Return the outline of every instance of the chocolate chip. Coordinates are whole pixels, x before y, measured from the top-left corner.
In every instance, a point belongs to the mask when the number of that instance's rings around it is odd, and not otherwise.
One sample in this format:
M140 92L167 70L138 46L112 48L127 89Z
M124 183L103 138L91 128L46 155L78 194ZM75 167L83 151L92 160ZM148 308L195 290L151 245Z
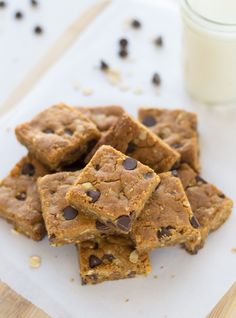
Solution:
M69 128L65 128L64 130L65 134L72 136L73 135L73 131Z
M157 122L155 118L151 116L147 116L142 120L142 124L148 127L151 127L157 124Z
M171 172L174 177L178 177L178 171L176 169L172 169L174 170L171 170Z
M223 199L226 197L223 193L218 193L218 196Z
M102 260L98 258L98 257L94 255L90 255L89 258L89 267L91 268L95 268L95 267L100 265L102 264Z
M109 227L105 224L101 222L98 220L96 220L96 228L99 230L104 231L109 229Z
M131 22L131 26L136 29L142 28L141 27L141 22L139 20L135 19L134 18Z
M198 175L195 177L196 182L200 182L204 184L207 184L207 181L206 181L201 177Z
M126 152L127 153L131 153L135 151L136 147L136 145L132 142L131 141L128 145Z
M67 220L73 220L78 215L78 211L72 207L71 206L67 206L67 207L63 209L63 215L66 221Z
M154 41L155 45L160 47L163 46L163 38L160 36L158 36Z
M52 242L53 242L53 241L56 237L56 236L53 232L50 236L49 234L49 241Z
M100 169L100 165L98 164L94 166L94 169L97 171L101 170Z
M144 173L144 175L143 175L145 179L149 179L153 178L154 174L153 172L146 172L148 173Z
M41 26L35 26L34 29L34 33L38 35L43 33L43 30Z
M34 0L31 0L31 5L34 7L38 6L38 1Z
M89 190L85 193L92 199L91 202L94 203L99 199L101 194L100 191L96 190Z
M134 159L129 157L130 158L126 158L123 162L123 167L127 170L134 170L137 166L137 160Z
M161 79L159 74L158 73L154 73L153 77L152 78L152 83L157 86L159 86L161 83Z
M105 261L111 262L116 258L111 254L104 254L102 258L103 263L104 261L107 262Z
M0 1L0 8L5 8L6 6L6 2L4 1Z
M50 128L47 128L43 130L43 133L48 134L53 134L54 132L54 130Z
M21 174L24 175L33 176L35 173L35 168L33 164L29 163L25 163L22 168L21 170Z
M119 40L119 43L122 48L126 48L128 45L128 40L124 38L123 38Z
M191 225L195 228L196 228L196 229L200 227L200 225L198 221L195 216L192 216L190 220Z
M175 144L171 144L171 147L177 149L182 147L182 144L178 143L173 143Z
M16 199L21 201L25 201L27 196L26 193L27 192L20 192L16 194Z
M170 230L174 228L170 226L166 226L168 227L161 227L160 230L159 228L157 232L157 236L160 240L161 239L165 237L170 237L172 235Z
M18 10L15 14L15 18L19 20L23 18L23 13L19 11Z
M119 52L119 56L122 58L126 58L128 55L128 51L125 49L121 49Z
M101 60L100 65L100 69L103 71L107 71L109 68L109 66L105 61Z
M124 215L122 216L121 216L117 219L116 224L119 229L125 232L129 232L129 231L131 227L131 218L128 216Z

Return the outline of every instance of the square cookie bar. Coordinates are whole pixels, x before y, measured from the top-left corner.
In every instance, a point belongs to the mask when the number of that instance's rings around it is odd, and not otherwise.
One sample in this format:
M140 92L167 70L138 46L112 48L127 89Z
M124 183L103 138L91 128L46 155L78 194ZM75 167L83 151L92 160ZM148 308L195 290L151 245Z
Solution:
M118 232L127 233L131 230L132 223L139 214L154 190L159 183L160 179L153 170L134 159L126 156L113 148L109 146L101 146L88 165L84 168L76 182L67 193L66 198L69 204L78 210L82 209L86 213L98 219L105 224Z
M76 109L63 104L58 104L43 111L30 121L16 127L16 135L18 140L27 147L30 153L52 170L56 170L61 166L72 163L77 160L90 149L91 145L94 145L100 136L100 133L94 124Z
M88 107L78 107L77 109L81 112L93 122L97 127L100 132L104 132L108 130L110 127L114 125L120 116L124 113L124 109L122 107L113 105L112 106L108 106Z
M48 173L48 170L40 163L29 155L20 160L11 171L7 177L0 182L0 216L14 225L15 230L37 241L42 239L45 234L45 228L41 210L41 206L36 183L38 177L43 176Z
M208 235L210 232L216 230L227 220L231 213L233 205L233 202L227 197L217 188L203 179L198 175L186 164L182 164L176 172L181 180L184 187L193 212L195 216L200 224L200 228L199 229L201 234L200 239L193 239L186 242L184 244L185 249L192 254L196 254L204 245Z
M135 243L137 250L141 253L149 251L155 248L164 247L186 242L191 239L198 239L200 235L198 228L199 225L191 210L190 205L183 188L180 179L175 177L171 172L159 174L160 182L156 190L146 204L140 216L134 223L131 233L131 237Z
M77 245L79 258L81 280L83 285L88 284L95 284L110 280L115 280L127 278L132 278L139 275L146 275L151 272L151 265L147 252L140 255L137 252L134 248L132 242L127 238L116 236L109 236L107 237L98 239L94 241L87 241Z
M180 158L180 156L176 151L172 149L158 137L154 134L148 129L137 121L125 113L118 120L115 125L110 128L101 138L95 147L86 159L87 162L97 149L102 145L109 145L135 159L138 160L144 164L149 166L158 173L167 171L171 169L174 165Z
M79 242L91 239L105 233L108 234L112 232L111 229L104 224L95 219L83 214L83 210L78 210L70 206L66 201L65 196L67 192L79 176L80 172L60 172L54 174L48 175L38 179L38 189L40 196L42 208L43 216L51 245L57 246L66 244Z
M173 110L169 109L151 108L140 108L139 111L139 120L154 133L162 139L169 145L178 152L181 156L181 161L189 164L194 170L198 171L200 170L199 155L199 146L197 128L197 117L195 113L193 113L178 109Z

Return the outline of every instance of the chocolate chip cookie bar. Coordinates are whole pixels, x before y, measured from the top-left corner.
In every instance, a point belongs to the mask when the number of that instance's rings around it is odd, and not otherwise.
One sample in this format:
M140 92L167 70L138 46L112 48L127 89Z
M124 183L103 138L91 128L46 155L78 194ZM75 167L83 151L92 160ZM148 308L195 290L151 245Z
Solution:
M139 275L147 275L151 270L151 266L147 252L139 255L133 246L132 242L126 238L115 236L109 236L107 237L98 239L94 241L87 241L77 245L79 258L81 280L83 285L88 284L95 284L110 280L115 280L135 277Z
M200 236L198 229L199 224L194 216L180 180L170 172L159 174L160 182L157 188L148 201L139 217L135 222L131 231L131 236L136 245L136 249L141 253L149 251L155 248L164 247L186 242L187 240L196 239Z
M210 232L216 230L227 220L231 213L233 204L232 200L227 197L217 188L213 185L209 183L202 178L198 175L186 164L182 164L179 169L175 171L181 180L184 187L193 212L195 216L200 224L200 228L199 228L201 235L199 239L192 239L184 243L185 249L192 254L196 254L204 245L208 235Z
M172 149L158 137L148 129L137 121L125 113L118 120L114 126L102 136L100 140L86 160L88 161L94 153L102 144L109 145L135 159L150 167L158 173L167 171L171 169L176 162L180 159L180 155L176 151Z
M113 105L111 106L90 107L78 107L77 109L81 112L93 122L97 127L100 132L104 132L106 131L115 124L120 116L124 113L124 109L122 107Z
M45 228L41 210L40 200L38 194L36 181L38 177L43 176L48 173L48 170L40 163L29 155L19 161L15 166L7 177L0 182L0 217L5 219L14 225L15 230L37 241L42 239L45 234Z
M72 163L77 160L90 149L91 145L94 145L100 136L100 133L94 124L76 109L63 104L58 104L43 111L29 122L17 126L16 131L16 135L19 141L28 148L29 152L33 154L36 158L52 170L56 170L60 167Z
M168 109L150 108L140 108L139 111L139 120L155 134L163 140L174 149L181 155L181 161L189 164L194 170L198 171L200 170L199 155L199 148L197 128L197 118L196 114L179 109L172 110Z
M127 233L131 230L131 226L133 222L140 213L142 209L156 187L159 183L160 179L153 170L134 159L126 156L120 152L109 146L101 146L87 166L83 169L76 182L67 193L66 197L68 204L79 210L83 210L87 214L99 219L103 223L112 228L118 232Z
M67 192L79 176L80 172L60 172L55 174L47 175L38 179L38 189L40 196L42 208L43 216L49 238L50 244L56 246L72 243L74 243L92 239L103 234L107 234L111 233L111 229L104 224L84 214L82 210L78 210L69 205L66 201L65 196Z

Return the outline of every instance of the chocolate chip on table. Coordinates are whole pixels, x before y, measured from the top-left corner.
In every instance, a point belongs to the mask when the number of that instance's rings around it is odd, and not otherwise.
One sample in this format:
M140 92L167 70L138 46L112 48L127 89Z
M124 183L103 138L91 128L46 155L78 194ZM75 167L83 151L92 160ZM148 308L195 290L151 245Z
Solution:
M43 130L43 133L48 134L53 134L54 132L54 130L50 128L47 128Z
M148 127L151 127L156 125L157 123L156 119L154 117L150 116L146 116L142 121L142 124Z
M21 174L24 175L33 176L35 173L35 168L33 164L29 163L25 163L22 168L21 170Z
M136 169L137 165L137 160L134 159L129 157L130 158L126 158L123 162L123 167L127 170L132 170Z
M15 18L19 20L23 18L23 13L21 11L17 11L15 14Z
M125 232L128 232L130 230L131 226L131 218L128 216L124 215L122 216L121 216L117 219L116 224L119 229Z
M125 48L128 46L128 40L124 38L123 38L119 40L119 43L120 47Z
M144 177L145 179L149 179L153 178L154 174L153 172L146 172L148 173L144 173Z
M135 19L134 18L131 22L131 26L136 29L140 29L141 27L141 22L139 20Z
M102 231L107 230L110 228L105 224L101 222L98 220L96 220L96 227L97 229Z
M27 192L20 192L16 194L16 199L21 201L25 201L27 196L26 193Z
M66 221L67 220L72 220L77 217L78 213L78 211L72 207L70 206L68 206L64 208L63 211L63 215Z
M105 61L101 60L100 65L100 69L103 71L107 71L109 68L109 66Z
M33 7L37 7L39 3L37 3L39 2L35 0L31 0L30 2Z
M127 153L131 153L135 151L136 147L136 145L132 142L131 141L128 145L126 152Z
M90 255L89 258L89 267L91 268L95 268L95 267L100 265L102 264L102 260L96 256L94 255Z
M162 47L163 45L163 40L162 36L158 36L154 41L154 44L159 47Z
M0 9L3 8L7 7L6 6L6 2L4 1L0 1Z
M171 170L171 172L174 177L178 177L178 171L176 169L172 169L174 170Z
M119 56L122 58L126 58L128 55L128 51L126 49L122 48L119 52Z
M207 180L206 182L201 176L197 175L195 178L196 182L200 182L204 184L207 184Z
M170 237L172 235L170 230L173 229L171 226L166 226L168 227L161 227L160 230L159 228L157 232L157 236L160 240L161 239L165 237Z
M195 216L192 216L190 220L191 225L195 228L196 228L196 229L200 227L200 225L198 221Z
M101 194L100 191L96 190L89 190L85 193L92 199L91 202L94 203L99 199Z
M152 78L152 83L157 86L159 86L161 83L161 79L159 74L158 73L154 73L153 77Z
M41 26L35 26L34 29L34 33L39 35L40 34L44 33L43 32L43 30Z

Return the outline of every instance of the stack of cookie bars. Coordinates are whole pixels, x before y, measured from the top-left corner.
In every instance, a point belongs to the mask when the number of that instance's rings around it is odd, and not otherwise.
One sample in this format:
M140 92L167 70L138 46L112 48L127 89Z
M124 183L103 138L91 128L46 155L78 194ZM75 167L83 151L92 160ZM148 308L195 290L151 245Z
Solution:
M140 108L139 113L139 122L130 116L119 106L96 107L92 108L75 107L59 104L44 110L29 122L19 125L16 129L17 140L28 149L28 154L18 162L6 178L0 182L0 216L14 225L14 229L38 242L47 234L51 245L56 246L67 244L76 244L80 266L81 284L94 284L107 280L129 278L148 273L152 270L148 254L152 249L181 244L190 254L195 254L203 247L209 233L221 226L230 215L232 208L232 201L217 188L200 177L199 147L196 115L183 110L175 110L152 108Z

